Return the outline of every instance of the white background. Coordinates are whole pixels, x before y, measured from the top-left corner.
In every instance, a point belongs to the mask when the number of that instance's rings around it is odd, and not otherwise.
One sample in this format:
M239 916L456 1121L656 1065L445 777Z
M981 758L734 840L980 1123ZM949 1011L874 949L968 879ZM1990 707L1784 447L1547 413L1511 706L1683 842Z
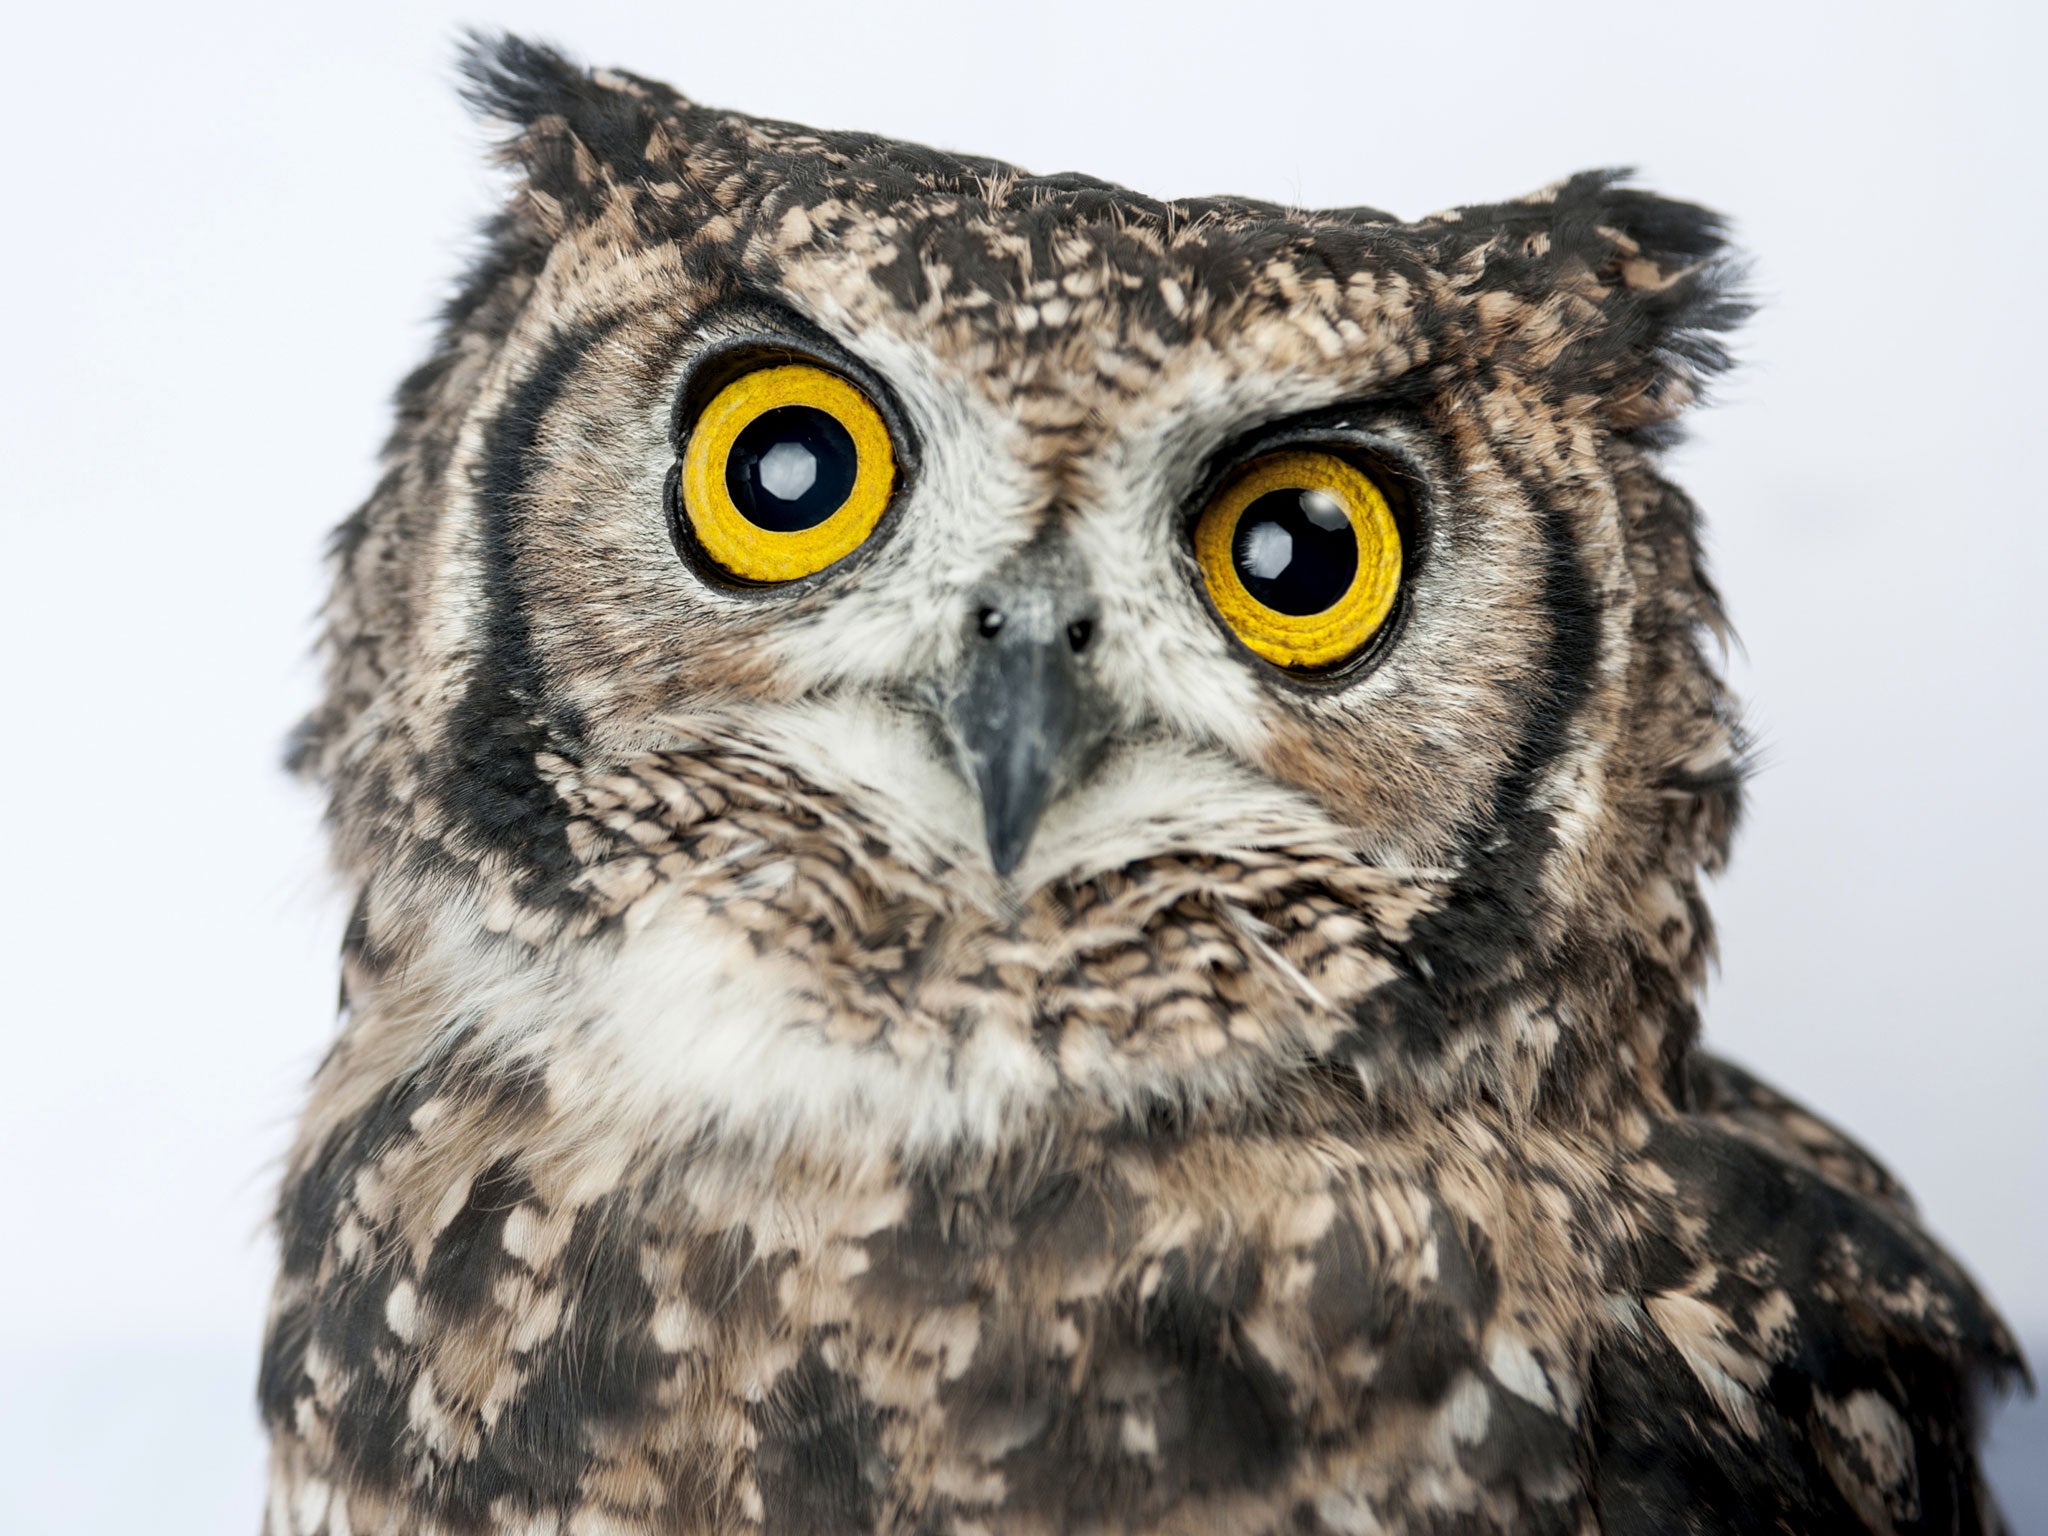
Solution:
M893 4L511 4L462 15L419 3L290 8L216 3L40 7L11 21L2 91L0 456L7 506L0 569L6 920L0 1046L0 1532L253 1532L260 1448L248 1397L270 1259L261 1224L299 1089L329 1032L339 912L321 874L315 804L275 768L282 736L313 695L308 650L322 537L369 489L390 388L426 348L430 320L497 189L451 88L452 35L464 21L516 27L751 112L890 133L1181 195L1225 190L1303 204L1369 203L1407 214L1524 191L1580 167L1634 163L1649 184L1735 215L1767 307L1740 344L1748 361L1677 462L1711 517L1713 560L1747 649L1733 661L1764 750L1734 870L1717 891L1725 970L1708 999L1709 1038L1843 1122L1887 1155L2026 1337L2048 1342L2048 1007L2042 995L2048 654L2039 613L2048 564L2038 446L2046 417L2040 7L1546 4ZM2047 1437L2039 1415L2004 1421L2013 1499Z

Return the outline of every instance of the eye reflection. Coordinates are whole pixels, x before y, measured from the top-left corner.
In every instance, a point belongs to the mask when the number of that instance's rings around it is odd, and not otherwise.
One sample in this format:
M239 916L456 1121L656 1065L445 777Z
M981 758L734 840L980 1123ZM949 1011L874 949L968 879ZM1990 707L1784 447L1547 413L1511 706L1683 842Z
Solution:
M766 411L740 431L727 461L726 484L733 504L747 521L766 531L791 534L817 527L839 510L853 490L859 467L856 447L846 428L823 410L795 404Z
M1276 522L1262 522L1252 527L1244 536L1238 563L1247 575L1270 581L1279 579L1293 559L1293 538Z
M1318 527L1325 530L1334 530L1347 526L1348 519L1341 505L1327 493L1319 490L1310 490L1302 493L1300 503L1303 514Z
M799 499L812 488L817 479L818 463L816 456L807 448L792 442L782 442L774 445L759 459L758 478L762 487L775 497L786 501Z
M1320 613L1334 606L1348 592L1358 568L1358 544L1355 530L1341 505L1327 493L1313 489L1289 487L1259 496L1241 515L1233 544L1233 559L1240 580L1252 597L1277 613L1300 616Z

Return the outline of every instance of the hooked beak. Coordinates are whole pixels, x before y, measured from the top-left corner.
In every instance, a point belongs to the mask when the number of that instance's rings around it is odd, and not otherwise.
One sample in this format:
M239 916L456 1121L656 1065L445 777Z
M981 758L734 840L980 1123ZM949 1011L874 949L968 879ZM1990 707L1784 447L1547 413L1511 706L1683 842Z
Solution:
M1096 630L1092 613L1067 615L1049 591L1012 592L979 608L967 640L969 651L961 685L949 702L945 719L963 765L979 792L990 858L998 874L1006 878L1021 864L1046 806L1084 773L1108 733L1109 712L1090 676L1086 657Z

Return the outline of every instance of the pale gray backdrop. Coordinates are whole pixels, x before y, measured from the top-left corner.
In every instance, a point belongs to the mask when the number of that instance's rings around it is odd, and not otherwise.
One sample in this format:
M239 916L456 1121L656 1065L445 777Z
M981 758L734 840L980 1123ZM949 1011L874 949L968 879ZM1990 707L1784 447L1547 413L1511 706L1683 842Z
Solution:
M367 492L390 388L426 347L429 320L496 189L450 86L451 37L464 21L513 26L670 81L704 101L1101 174L1162 195L1228 191L1305 204L1370 203L1408 214L1525 191L1576 168L1633 163L1654 186L1735 216L1767 308L1740 342L1747 360L1678 462L1712 519L1712 555L1746 648L1733 659L1764 752L1734 870L1716 891L1725 968L1708 1001L1710 1038L1876 1144L2029 1339L2048 1342L2044 867L2043 416L2042 10L2029 4L1619 6L1595 3L940 3L512 4L461 13L418 1L307 8L201 3L43 6L12 21L0 108L6 533L0 575L7 960L0 1009L0 1531L252 1533L261 1448L248 1400L270 1256L260 1226L298 1092L330 1029L339 913L320 872L313 803L274 769L282 737L314 688L306 663L322 535ZM2003 1420L2004 1476L2017 1507L2047 1439L2039 1414Z

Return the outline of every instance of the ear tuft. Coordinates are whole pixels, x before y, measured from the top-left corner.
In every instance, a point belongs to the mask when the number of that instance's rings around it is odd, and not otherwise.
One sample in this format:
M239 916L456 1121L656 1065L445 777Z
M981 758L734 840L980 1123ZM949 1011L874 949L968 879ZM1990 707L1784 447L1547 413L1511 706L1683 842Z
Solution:
M1613 429L1654 443L1670 438L1675 420L1732 361L1725 337L1754 311L1745 293L1746 268L1730 247L1726 221L1708 209L1629 186L1627 170L1586 171L1516 202L1459 210L1449 226L1454 238L1482 246L1486 284L1533 300L1562 291L1578 294L1598 317L1550 365L1566 389L1597 394Z
M473 31L465 34L459 57L464 99L482 116L502 122L514 131L501 152L506 160L523 168L532 188L570 209L589 203L599 181L623 184L660 175L646 157L660 119L689 107L687 102L668 88L622 73L589 71L555 48L507 34L492 35Z
M1731 248L1727 221L1710 209L1623 185L1627 172L1607 171L1574 178L1569 186L1585 199L1590 230L1581 250L1589 266L1611 290L1604 306L1616 340L1651 366L1631 410L1617 399L1616 426L1624 430L1657 432L1733 361L1725 338L1754 312L1746 292L1747 268Z
M459 49L459 67L464 83L462 97L478 114L523 129L550 115L569 117L578 98L592 88L588 73L557 49L512 35L466 30Z

